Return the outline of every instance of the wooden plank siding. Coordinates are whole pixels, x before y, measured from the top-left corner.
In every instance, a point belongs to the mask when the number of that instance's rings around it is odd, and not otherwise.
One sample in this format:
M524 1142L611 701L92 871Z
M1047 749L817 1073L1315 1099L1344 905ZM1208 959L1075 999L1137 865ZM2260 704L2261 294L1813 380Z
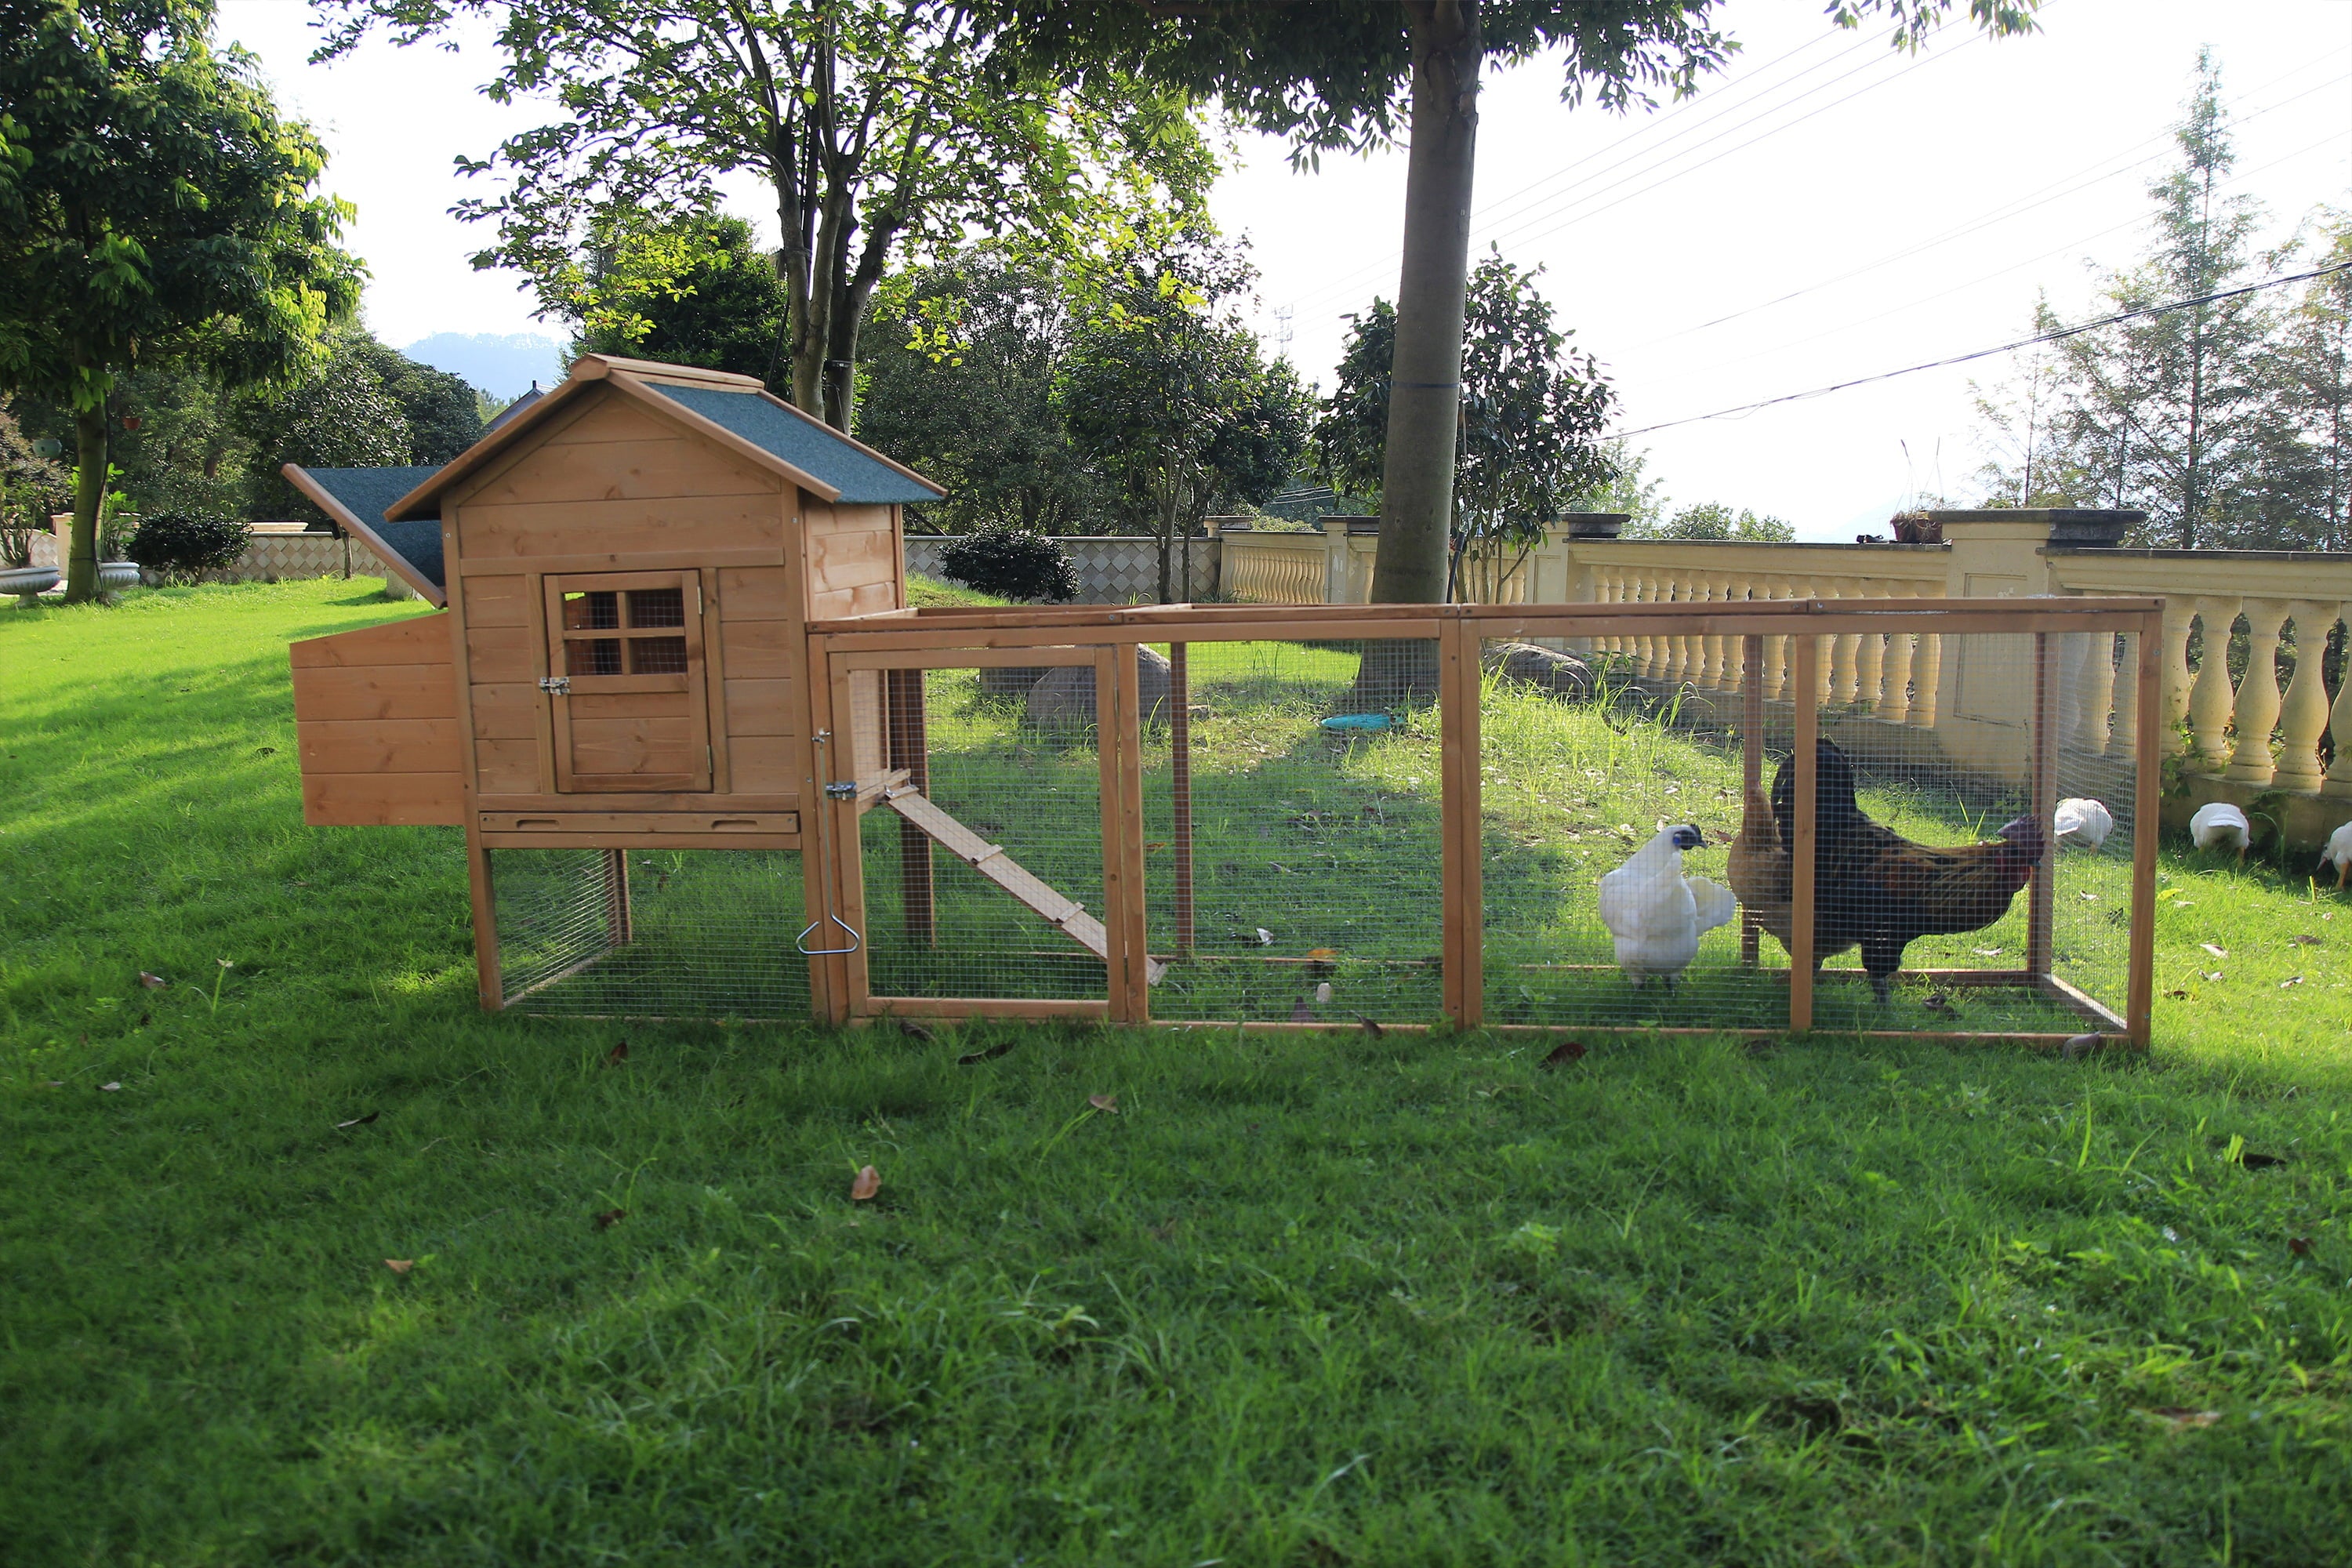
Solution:
M455 672L451 656L450 618L446 611L293 644L289 647L306 823L313 826L462 825L467 818Z
M805 645L790 569L782 563L772 568L722 567L716 572L719 627L715 726L726 734L730 787L740 793L796 795L805 771Z

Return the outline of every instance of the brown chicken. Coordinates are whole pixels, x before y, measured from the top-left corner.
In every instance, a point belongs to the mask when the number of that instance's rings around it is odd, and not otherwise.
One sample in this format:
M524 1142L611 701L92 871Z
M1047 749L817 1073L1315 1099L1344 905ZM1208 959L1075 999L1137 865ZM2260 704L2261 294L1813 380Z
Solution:
M1907 943L1921 936L1974 931L2000 919L2045 852L2047 837L2037 819L2021 816L2005 824L1995 838L1977 845L1942 849L1914 844L1866 816L1856 803L1852 763L1830 740L1821 739L1817 747L1814 963L1860 944L1865 970L1881 1002L1886 1001ZM1784 761L1776 775L1769 803L1753 790L1745 796L1741 836L1731 847L1727 875L1748 918L1790 948L1794 781L1793 761Z

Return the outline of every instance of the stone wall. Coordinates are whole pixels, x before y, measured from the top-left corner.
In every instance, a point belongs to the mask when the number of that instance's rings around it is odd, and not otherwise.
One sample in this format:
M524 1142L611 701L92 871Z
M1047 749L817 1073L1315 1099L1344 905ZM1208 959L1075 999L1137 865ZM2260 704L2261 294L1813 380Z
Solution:
M1079 582L1077 604L1123 604L1158 600L1158 551L1155 540L1134 536L1062 537L1059 542L1070 556ZM1195 538L1192 543L1192 584L1189 595L1178 589L1178 598L1204 599L1216 593L1218 548L1214 540ZM939 563L940 551L956 536L909 535L906 541L906 563L908 572L937 579L945 577ZM1173 569L1173 574L1181 575L1181 561Z
M238 561L227 570L203 574L205 582L272 582L341 577L383 579L389 597L403 599L416 597L413 590L389 571L371 549L357 539L340 540L324 533L257 531ZM65 555L63 534L35 534L31 542L32 565L62 567Z

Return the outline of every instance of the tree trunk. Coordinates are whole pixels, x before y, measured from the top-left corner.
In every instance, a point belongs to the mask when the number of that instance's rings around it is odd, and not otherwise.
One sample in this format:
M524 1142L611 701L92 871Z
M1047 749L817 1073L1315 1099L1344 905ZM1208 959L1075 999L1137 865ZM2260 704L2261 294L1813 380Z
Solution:
M1381 528L1370 599L1374 603L1441 603L1446 592L1458 420L1482 42L1475 0L1405 0L1413 44L1411 125L1403 241L1383 468ZM1438 680L1433 641L1374 641L1366 644L1356 697L1364 705L1385 707L1433 695Z
M98 597L98 526L109 473L109 430L103 404L97 407L78 411L75 417L79 470L67 572L65 603L87 603Z

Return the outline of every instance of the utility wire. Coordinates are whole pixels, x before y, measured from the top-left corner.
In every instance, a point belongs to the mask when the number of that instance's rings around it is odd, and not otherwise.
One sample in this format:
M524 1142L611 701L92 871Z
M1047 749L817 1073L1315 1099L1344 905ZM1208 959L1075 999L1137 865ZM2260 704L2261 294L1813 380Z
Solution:
M1809 400L1862 385L1879 383L1926 371L1949 367L2035 345L2060 341L2133 320L2157 316L2255 293L2293 283L2310 280L2352 269L2352 259L2229 289L2116 313L2097 320L1962 354L1697 416L1612 433L1611 439L1625 438L1688 425L1743 416L1789 403Z

